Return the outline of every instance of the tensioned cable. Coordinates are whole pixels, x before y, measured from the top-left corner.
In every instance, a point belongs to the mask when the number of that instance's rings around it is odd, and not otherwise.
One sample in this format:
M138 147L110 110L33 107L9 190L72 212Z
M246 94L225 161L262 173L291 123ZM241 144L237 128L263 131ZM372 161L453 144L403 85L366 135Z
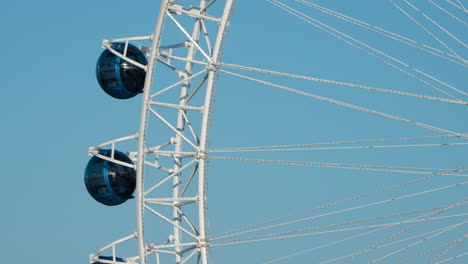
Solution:
M465 234L463 237L457 240L451 242L449 247L447 249L436 256L431 260L430 264L433 264L436 260L440 258L444 255L447 254L450 250L456 246L465 239L468 238L468 234Z
M457 259L464 256L468 255L468 252L462 254L446 259L445 260L434 263L435 264L445 263L446 262Z
M212 237L211 241L243 234L250 233L275 227L282 226L305 221L309 220L337 214L356 210L382 204L413 197L429 193L452 188L466 184L467 182L460 182L462 183L453 184L433 189L393 198L380 201L357 206L336 211L314 216L287 222L265 227L255 229L222 236L220 235ZM322 228L320 227L312 227L314 228L309 228L297 230L264 235L241 239L241 240L254 239L265 237L269 237L277 235L282 235L292 233L302 232L315 229ZM325 227L335 226L333 225L329 225ZM353 222L348 222L345 224L352 223Z
M455 225L451 225L447 226L434 230L424 233L416 235L402 239L398 240L399 241L390 242L386 244L380 246L377 248L382 248L390 246L397 244L403 243L403 242L411 240L417 238L425 236L431 234L436 233L440 231L445 230L454 226Z
M276 0L265 0L268 2L287 12L312 25L343 41L375 58L388 65L413 78L455 99L459 100L460 99L430 83L393 64L390 62L374 54L339 36L340 35L351 40L388 58L435 81L446 86L451 89L468 96L468 94L452 86L445 83L438 79L419 70L418 69L399 60L356 39L321 22L287 5ZM336 34L332 32L331 31L337 32ZM322 27L328 28L328 30Z
M386 229L387 229L393 226L384 226L386 227L379 228L352 236L347 238L336 241L326 244L322 245L309 249L298 252L291 254L262 263L264 264L273 263L287 258L299 255L313 251L322 248L332 245L336 244L359 237L360 237ZM408 214L432 210L440 209L441 207L437 208L434 208L426 210L414 211L415 212L405 213ZM400 216L404 214L401 214L397 216ZM387 217L391 217L393 216L389 216ZM383 218L379 218L377 219L381 219ZM376 219L371 219L374 220Z
M315 248L308 249L281 257L273 259L269 261L262 263L263 264L267 264L272 263L292 257L300 255L316 250L329 246L333 245L359 237L360 237L373 233L392 227L393 226L388 226L380 228L379 228L369 231L355 235L348 237L347 238L335 241L329 243L314 247ZM327 263L335 260L339 260L340 259L335 259L333 260L321 263ZM429 233L433 233L438 231L432 231ZM384 245L383 247L384 247L388 245ZM428 234L424 234L422 235L426 235ZM340 257L343 258L345 257Z
M442 230L444 230L453 226L452 224L451 226L445 227L428 232L409 237L392 242L382 245L377 246L376 249L382 248L405 242L406 241L411 240L415 238L417 238L438 232ZM324 262L319 263L321 264L324 264L336 261L352 256L356 253L351 253L351 254L328 260ZM393 226L388 226L390 227L385 227L383 228L388 228Z
M364 143L375 142L398 141L414 140L425 139L442 138L455 137L450 135L438 135L436 136L409 137L398 138L380 139L369 140L349 141L327 142L317 143L295 144L285 145L274 145L264 146L246 147L230 148L216 149L208 150L208 152L213 152L229 150L243 150L258 149L281 148L304 147L310 146L331 145L353 144ZM468 134L463 135L468 137Z
M459 4L461 8L462 6L462 9L466 10L465 6L464 5L460 0L456 0Z
M397 40L410 45L420 45L424 47L439 53L459 59L459 58L453 55L422 43L395 33L388 30L370 24L354 18L343 14L339 12L329 9L314 3L312 3L306 0L292 0L294 1L313 8L322 12L333 16L343 20L368 29L380 34L382 34L393 39ZM411 43L404 42L406 41ZM421 48L416 46L414 47Z
M420 27L427 33L432 37L438 42L446 48L455 55L461 59L466 62L467 61L449 47L433 33L409 14L401 7L398 5L392 0L387 0L390 2L400 11Z
M463 134L443 129L406 119L365 108L353 105L339 101L309 93L294 89L284 86L257 79L243 75L223 70L218 70L228 74L246 79L260 83L271 86L287 91L291 92L305 96L314 98L323 101L342 106L363 112L375 115L388 119L404 123L410 125L415 126L429 130L444 134L456 136L465 139Z
M365 222L382 219L402 216L412 214L436 210L447 207L436 207L438 208L433 208L414 211L403 213L385 216L376 217L372 218L350 221L342 223L332 224L321 226L303 229L293 231L289 231L278 233L277 234L285 234L299 232L307 231L332 227L347 225ZM217 236L212 238L211 241L234 236L250 233L258 231L277 227L287 225L293 224L310 220L339 213L348 211L347 209L334 212L305 218L279 224L261 228L256 229L224 236ZM267 234L266 236L272 236L276 234Z
M467 67L466 63L462 63L454 60L450 58L443 56L444 55L460 60L460 58L446 52L408 38L387 30L367 23L360 20L356 19L335 11L305 0L294 0L294 1L315 9L319 11L345 21L374 32L376 33L395 40L423 51L446 60L457 64L462 66Z
M457 8L466 13L468 13L468 11L463 5L459 6L452 2L453 1L447 0L445 1L449 3L452 5Z
M359 49L390 66L425 84L453 98L458 99L454 96L429 83L430 82L425 81L387 61L344 39L329 31L322 28L316 24L312 23L312 21L321 25L349 39L390 59L433 80L453 90L463 94L468 96L468 94L422 71L395 58L375 48L356 39L321 22L306 15L287 5L276 0L265 0L269 2L273 1L279 4L273 4L293 15L336 37L341 40L344 41L354 47ZM460 57L464 62L468 62Z
M314 167L337 168L345 169L362 170L373 171L394 172L398 173L419 174L424 174L429 175L434 173L437 171L446 171L446 169L420 168L409 167L387 166L366 165L356 164L325 163L323 162L297 161L275 160L258 159L242 158L228 157L208 156L209 159L226 160L234 161L251 162L270 164L288 165L297 166ZM464 174L450 173L442 173L442 175L459 176L468 177L468 175ZM459 171L462 172L467 172L465 171Z
M276 222L283 220L315 211L327 208L341 204L352 201L357 200L388 191L420 182L433 178L433 177L441 175L443 173L437 173L432 175L400 184L367 193L349 198L328 204L314 208L295 213L281 217L276 218L256 224L240 228L212 236L212 238L223 236L234 233L236 233L253 228ZM467 166L463 166L458 168L447 170L446 172L456 171Z
M421 243L433 238L451 230L460 226L464 224L468 223L468 221L464 221L447 230L441 231L435 234L418 241L414 243L403 248L401 248L382 257L369 262L369 264L371 263L375 263L380 261L393 255L410 248Z
M395 264L400 264L414 259L421 256L426 255L440 249L448 246L452 246L457 244L464 240L466 237L466 235L463 237L447 243L433 248L429 250L427 250L418 254L407 258Z
M411 223L421 222L425 222L435 220L445 219L457 217L468 216L468 212L463 214L460 214L436 217L429 220L414 220L397 222L382 224L371 225L351 228L347 228L334 230L325 231L310 233L290 235L284 236L264 238L253 238L250 240L246 240L250 238L243 239L239 239L214 243L210 243L210 247L217 246L221 246L237 244L249 243L274 240L280 239L300 237L308 236L325 234L341 232L357 230L366 229L377 227L388 226L394 226L406 224Z
M341 264L346 262L357 256L367 252L374 249L378 248L378 246L404 233L405 233L414 228L422 223L424 223L427 221L421 221L423 222L418 222L409 227L398 232L382 240L363 250L358 252L351 255L340 263ZM427 214L423 217L428 216L423 220L429 220L434 218L438 215L445 212L449 209L451 209L458 206L466 204L467 203L458 202L448 206L445 208L437 212ZM440 232L445 232L448 230L446 229ZM450 228L455 227L455 225Z
M388 93L409 96L439 101L461 104L468 105L468 102L458 99L449 99L424 95L398 91L394 90L380 88L361 85L355 84L324 79L294 74L285 73L276 71L269 70L252 67L245 66L233 64L224 63L220 63L221 66L246 70L257 72L266 73L280 76L284 76L293 78L325 83L338 85L370 90Z
M453 18L460 22L466 26L468 26L468 24L466 23L462 20L453 14L442 7L431 0L428 0L428 1L439 9Z
M387 226L380 228L376 229L366 232L351 236L347 238L339 240L326 244L322 245L309 249L298 252L274 259L263 263L263 264L267 264L276 262L290 257L297 256L303 254L322 248L349 240L353 239L357 237L361 237L379 231L392 227L394 226ZM424 236L429 234L434 233L450 228L451 226L446 227L433 231L429 232L394 242L383 245L377 245L376 248L381 248L400 243L414 238ZM335 261L352 256L352 254L350 255L344 256L323 262L320 263L323 264ZM440 247L443 247L455 243L453 241L444 245ZM421 216L416 218L410 219L413 220L421 217ZM446 206L449 207L451 206Z
M354 235L350 237L336 241L326 244L322 245L309 249L298 252L281 257L270 260L271 261L264 262L261 264L267 264L277 262L285 259L288 258L304 254L315 250L339 243L356 238L357 237L365 236L365 235L379 231L389 227L383 227L366 232L358 234L359 235Z
M421 10L407 0L402 0L418 12L432 23L442 30L444 32L466 48L468 47L467 45L453 34L447 30L434 20L426 14Z
M295 151L318 150L339 150L362 149L367 149L390 148L396 148L419 147L425 147L448 146L452 146L467 145L468 143L437 143L432 144L417 144L395 145L381 145L359 146L337 147L324 147L292 148L276 148L262 149L250 149L224 150L222 149L206 151L213 153L223 153L244 152L267 152L276 151L274 152L283 151Z

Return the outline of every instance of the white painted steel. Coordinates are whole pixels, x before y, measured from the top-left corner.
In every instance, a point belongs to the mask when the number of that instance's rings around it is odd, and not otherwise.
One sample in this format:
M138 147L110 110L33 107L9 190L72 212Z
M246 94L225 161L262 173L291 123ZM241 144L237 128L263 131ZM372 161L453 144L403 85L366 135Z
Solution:
M89 154L136 169L137 173L136 192L136 233L112 243L90 256L90 261L95 262L104 251L110 250L115 262L116 247L136 237L138 248L138 256L126 257L126 263L166 263L167 256L172 256L173 263L208 263L207 219L206 174L207 166L206 153L208 141L208 131L216 80L217 67L220 63L220 54L230 15L233 9L234 0L216 1L199 0L198 4L193 1L186 7L171 0L162 0L153 34L149 36L122 38L103 41L103 47L120 57L146 70L146 76L141 108L139 131L136 135L111 140L89 149ZM129 156L135 161L134 165L115 160L112 153L111 158L98 154L99 148L111 146L112 152L123 142L137 139L137 152L130 152ZM151 40L151 48L142 47L148 58L148 66L140 65L126 56L126 49L130 41L146 41ZM145 221L145 213L157 217L170 226L168 237L155 237L146 231L149 227L154 228L154 223ZM155 86L152 80L159 77L159 72L165 66L180 78L171 84L152 92ZM166 43L163 47L168 25L172 21L185 38L184 42ZM158 120L158 129L168 131L169 137L159 138L149 125ZM123 55L111 48L113 42L122 42L126 43ZM183 212L187 205L193 207L197 215L190 217ZM160 195L161 188L171 188L171 194L155 197L151 195ZM179 94L168 100L167 95L180 87ZM153 178L149 171L156 171L167 176ZM221 7L214 14L210 12L215 1ZM168 111L176 111L176 116L169 118L164 115ZM195 96L200 101L198 106L193 103ZM151 147L151 143L156 137L159 142ZM172 160L172 165L160 161ZM188 116L192 114L201 113L196 117ZM173 53L183 50L183 55ZM151 184L144 183L151 178ZM214 33L210 40L209 33ZM159 243L150 240L164 241ZM148 257L154 253L153 259Z
M146 70L146 77L141 109L140 122L138 137L137 164L136 201L137 229L138 253L141 264L146 264L146 247L144 233L144 183L144 170L146 134L147 132L146 128L148 120L148 114L149 114L147 102L149 101L156 60L161 40L162 33L165 20L165 16L163 15L169 4L169 0L164 0L161 5L154 32L152 36L152 42L151 51Z

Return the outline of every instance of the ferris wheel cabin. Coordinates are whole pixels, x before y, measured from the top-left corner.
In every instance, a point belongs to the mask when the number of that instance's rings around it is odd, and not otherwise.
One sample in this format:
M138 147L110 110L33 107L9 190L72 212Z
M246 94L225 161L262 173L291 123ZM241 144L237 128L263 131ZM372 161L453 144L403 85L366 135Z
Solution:
M131 198L136 186L136 171L132 168L95 156L93 156L88 163L85 171L85 175L84 179L86 187L90 195L97 201L105 205L112 206L121 204ZM127 155L119 151L114 150L114 159L129 164L134 164ZM99 150L99 154L109 158L112 158L112 150Z
M106 49L103 51L98 60L96 68L96 73L97 79L102 89L109 95L118 99L128 99L133 97L142 92L143 90L146 74L145 70L129 62ZM147 60L142 51L132 44L128 44L126 51L125 49L126 43L117 42L112 44L112 49L126 57L146 66Z

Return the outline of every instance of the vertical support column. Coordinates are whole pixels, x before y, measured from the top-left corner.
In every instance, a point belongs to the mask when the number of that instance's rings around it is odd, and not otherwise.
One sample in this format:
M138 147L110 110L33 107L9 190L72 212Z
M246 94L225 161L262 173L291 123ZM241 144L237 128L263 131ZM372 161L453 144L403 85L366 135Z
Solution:
M152 36L152 41L151 52L146 71L146 76L141 111L138 138L137 163L136 170L137 174L136 187L136 200L137 222L137 229L138 251L140 260L140 264L146 264L146 247L144 237L144 230L143 223L145 201L144 200L144 169L146 136L150 96L155 66L161 39L161 37L166 15L165 14L170 0L163 0L160 9L154 32Z
M199 227L200 231L199 244L202 264L208 264L208 252L206 220L206 177L207 161L205 155L208 143L207 140L211 108L211 104L213 100L214 92L214 84L216 75L215 68L217 65L220 55L222 44L230 16L233 9L234 0L226 0L217 35L213 50L207 82L203 116L202 118L199 149L200 157L199 163L198 188L199 206L198 204L199 218Z
M194 58L197 51L197 49L193 44L189 48L187 55L187 59L188 61L185 66L185 72L188 78L193 74L193 65L190 61ZM188 82L183 83L181 89L179 105L184 106L187 104L187 99L190 81L186 81ZM180 175L175 175L173 182L173 198L175 199L179 198L181 179ZM201 23L200 19L196 19L191 36L196 43L199 40L201 31ZM183 114L184 110L179 110L177 121L177 130L183 133L185 126L185 122ZM175 146L175 152L183 152L183 140L180 135L176 135ZM176 245L182 243L183 239L181 231L176 227L174 227L174 242ZM173 216L173 220L176 226L177 225L181 224L181 215L178 207L174 207ZM174 158L174 170L178 170L182 165L183 159L181 158ZM182 260L182 256L176 253L176 263L181 263ZM205 8L206 4L206 0L200 0L200 9ZM176 252L178 252L182 249L179 247L175 247Z
M173 210L173 220L175 225L174 230L174 242L176 245L182 243L182 235L180 229L175 226L182 224L181 223L181 215L179 211L179 207L175 206ZM187 99L190 82L191 81L187 81L182 84L180 95L179 105L184 107L187 103ZM181 174L174 175L173 184L173 197L175 201L179 197L181 181ZM184 110L180 109L177 118L177 130L182 133L185 129ZM182 137L178 134L176 134L175 147L175 152L183 152L183 141ZM196 20L194 27L192 35L192 39L198 41L200 33L200 22ZM174 171L179 170L182 165L183 159L181 158L174 158ZM196 48L192 45L189 49L187 56L187 58L189 61L193 59L196 52ZM185 67L185 72L189 78L192 74L192 69L193 67L192 63L188 62ZM182 255L176 254L176 263L181 263L182 259ZM178 252L182 249L179 247L175 247L176 252Z

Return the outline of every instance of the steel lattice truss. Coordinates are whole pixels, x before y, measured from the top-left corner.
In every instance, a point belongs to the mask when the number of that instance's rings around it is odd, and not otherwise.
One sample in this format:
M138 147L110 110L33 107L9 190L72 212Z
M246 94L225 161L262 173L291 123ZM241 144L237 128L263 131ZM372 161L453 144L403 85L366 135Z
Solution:
M206 173L207 161L205 153L207 146L208 131L218 64L223 40L233 6L233 0L219 1L167 1L162 1L154 33L149 36L124 38L103 41L103 47L120 57L146 70L146 77L141 111L139 132L135 135L112 140L89 149L90 154L116 163L135 168L137 172L137 185L135 198L137 205L137 229L136 233L112 243L90 256L90 262L113 263L123 263L116 258L116 250L122 243L135 238L138 242L138 255L126 258L124 263L208 263L208 248L206 220ZM141 65L126 56L126 47L122 54L112 48L112 43L117 42L127 43L131 42L151 42L151 47L141 47L148 57L148 65ZM126 164L98 153L100 148L110 148L114 150L116 146L130 140L137 140L137 151L129 153L136 165ZM112 250L112 260L99 259L100 254Z

